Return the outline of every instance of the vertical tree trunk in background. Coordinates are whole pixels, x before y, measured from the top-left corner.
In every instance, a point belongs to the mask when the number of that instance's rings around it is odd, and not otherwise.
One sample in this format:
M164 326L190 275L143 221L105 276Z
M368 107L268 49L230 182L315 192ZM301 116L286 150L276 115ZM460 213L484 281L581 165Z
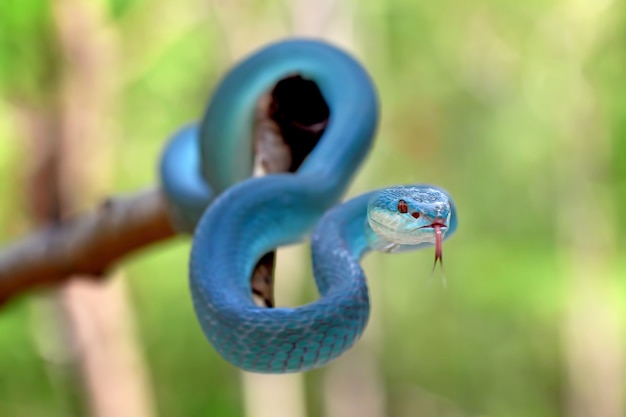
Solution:
M324 415L328 417L384 417L386 413L386 399L383 380L381 375L376 352L380 349L382 340L382 328L379 317L371 311L367 329L360 341L342 357L325 368L322 386ZM349 51L356 51L354 27L354 11L351 3L333 0L310 1L306 0L294 0L292 11L292 30L295 35L304 36L321 37ZM372 289L370 295L373 299L382 292ZM370 289L376 286L376 280L369 280ZM310 262L307 253L301 262ZM373 300L373 305L381 304Z
M594 182L593 176L609 166L608 153L609 147L608 138L598 122L597 105L594 95L590 94L574 104L572 114L572 129L567 131L567 145L561 149L558 165L561 181L561 189L566 192L562 197L560 241L562 246L563 273L566 277L567 305L562 325L564 341L566 366L566 407L568 417L620 417L625 415L624 402L624 347L621 333L617 294L619 290L615 268L616 235L612 228L617 224L612 197Z
M616 236L612 228L617 224L613 198L593 177L609 166L609 137L598 121L597 101L589 91L573 104L571 113L572 127L566 130L567 140L559 153L557 165L559 169L560 187L565 192L562 196L560 240L562 248L563 272L566 277L567 305L562 325L565 351L567 384L566 401L567 415L571 417L620 417L625 415L624 402L624 348L620 326L620 313L616 295L619 290L615 268Z
M46 134L47 138L33 137L34 149L39 151L39 163L32 181L34 206L45 208L37 210L39 221L49 223L94 204L107 190L109 176L102 167L113 166L111 137L112 119L110 109L114 87L115 42L105 21L105 11L99 2L75 0L60 0L52 3L54 17L64 61L61 71L58 102L52 112L53 125L57 127ZM77 370L82 392L89 402L90 414L95 417L114 417L121 416L148 417L154 415L152 402L145 369L133 338L132 313L127 302L124 281L118 276L107 282L95 283L91 280L74 280L60 289L55 296L59 311L60 332L67 338L62 342L71 363Z
M556 198L560 215L558 220L563 274L566 278L567 307L563 319L562 328L566 375L566 414L570 417L620 417L625 415L624 347L620 324L617 294L618 288L615 260L616 246L614 197L603 183L610 167L611 139L596 93L585 77L585 67L595 55L599 38L603 35L609 11L608 4L589 1L568 2L565 8L559 11L558 20L563 26L557 29L568 33L567 41L563 43L565 61L562 66L565 83L556 92L555 102L562 106L562 136L555 163L560 193Z
M319 38L325 39L334 44L345 48L349 51L355 49L354 36L354 12L353 7L350 2L346 2L334 0L319 0L315 1L305 0L293 0L291 3L291 20L290 24L292 35Z
M384 416L385 400L371 347L372 341L375 346L378 332L369 330L368 336L355 349L355 353L341 359L342 365L335 363L328 368L324 381L324 407L326 415L332 417L356 416L373 417ZM251 417L306 417L306 407L305 384L303 374L293 374L274 376L242 372L242 379L246 416ZM291 29L291 35L323 38L348 50L353 50L353 13L351 4L332 0L315 1L295 0L286 3L290 12L288 25ZM222 29L227 51L231 58L241 57L255 48L275 39L278 35L284 36L280 29L282 23L268 18L257 18L247 26L242 20L245 14L241 12L247 3L227 5L215 1L213 8ZM279 306L296 306L302 289L302 265L310 262L310 256L304 245L278 249L276 260L276 299ZM352 388L346 391L336 391L335 387L348 385Z
M265 375L240 371L245 413L246 417L306 417L306 401L303 374ZM280 24L272 19L256 19L248 25L244 20L246 15L243 11L248 3L230 3L226 5L218 0L214 0L212 7L218 21L228 58L231 64L252 51L273 40L272 33L280 29ZM304 261L302 245L278 249L276 258L274 288L278 306L295 306L302 288L301 266ZM263 170L256 167L254 171L259 173Z

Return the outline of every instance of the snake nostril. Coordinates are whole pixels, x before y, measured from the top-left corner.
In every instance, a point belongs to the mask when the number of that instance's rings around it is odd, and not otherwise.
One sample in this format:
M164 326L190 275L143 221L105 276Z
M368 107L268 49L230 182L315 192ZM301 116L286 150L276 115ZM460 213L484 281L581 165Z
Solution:
M418 212L414 212L410 214L412 215L412 217L416 218L414 219L419 219L420 217L420 213Z

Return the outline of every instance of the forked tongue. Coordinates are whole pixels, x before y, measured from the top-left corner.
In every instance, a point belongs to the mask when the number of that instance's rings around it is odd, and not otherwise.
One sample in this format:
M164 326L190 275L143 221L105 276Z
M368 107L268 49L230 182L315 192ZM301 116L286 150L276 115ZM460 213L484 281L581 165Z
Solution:
M443 268L442 252L443 236L442 230L440 225L435 224L433 227L435 231L435 258L433 268L431 274L434 274L438 260L440 264L442 272L444 286L446 286L446 280Z

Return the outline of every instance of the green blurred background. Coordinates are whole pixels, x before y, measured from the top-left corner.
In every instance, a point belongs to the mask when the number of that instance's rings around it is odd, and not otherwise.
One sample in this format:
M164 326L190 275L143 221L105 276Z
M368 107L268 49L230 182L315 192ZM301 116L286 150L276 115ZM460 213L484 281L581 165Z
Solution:
M441 1L374 0L370 2L250 0L107 0L2 0L0 6L0 242L5 245L34 228L28 185L33 153L64 132L63 116L95 120L83 138L94 191L83 184L85 199L74 197L76 211L93 206L102 195L133 192L156 182L156 166L164 141L182 125L201 116L214 85L235 61L271 41L296 34L323 37L353 52L371 73L381 95L382 119L376 143L349 194L392 184L426 181L450 190L459 208L460 229L444 247L447 288L429 276L433 255L430 251L398 255L371 254L364 264L371 286L373 313L367 332L354 350L327 367L290 379L272 377L259 384L278 396L272 416L393 416L614 417L626 415L624 398L626 237L626 142L626 13L624 4L613 0ZM147 416L265 416L259 389L207 345L193 314L185 275L189 240L180 238L147 250L124 263L118 285L125 285L122 319L131 337L123 343L136 355L125 370L140 377ZM0 310L0 416L137 415L105 413L89 399L95 388L85 381L84 348L72 342L72 316L58 296L40 294L22 296ZM285 253L278 275L279 287L295 305L316 298L305 245ZM96 343L115 344L129 337L106 334ZM133 395L128 395L126 410L132 410ZM98 334L97 324L86 327Z

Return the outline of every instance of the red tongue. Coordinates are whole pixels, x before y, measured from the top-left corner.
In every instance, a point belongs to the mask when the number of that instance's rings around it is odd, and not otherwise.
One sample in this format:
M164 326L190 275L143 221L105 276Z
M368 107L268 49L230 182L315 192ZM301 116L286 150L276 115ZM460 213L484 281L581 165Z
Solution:
M437 261L438 259L443 267L442 256L442 233L441 226L439 225L434 225L433 227L435 231L436 242L435 255L435 265Z
M435 269L438 261L439 261L443 272L442 248L443 236L442 231L440 225L435 224L433 227L435 231L435 259L433 267L433 273ZM445 274L444 276L444 286L445 284Z

